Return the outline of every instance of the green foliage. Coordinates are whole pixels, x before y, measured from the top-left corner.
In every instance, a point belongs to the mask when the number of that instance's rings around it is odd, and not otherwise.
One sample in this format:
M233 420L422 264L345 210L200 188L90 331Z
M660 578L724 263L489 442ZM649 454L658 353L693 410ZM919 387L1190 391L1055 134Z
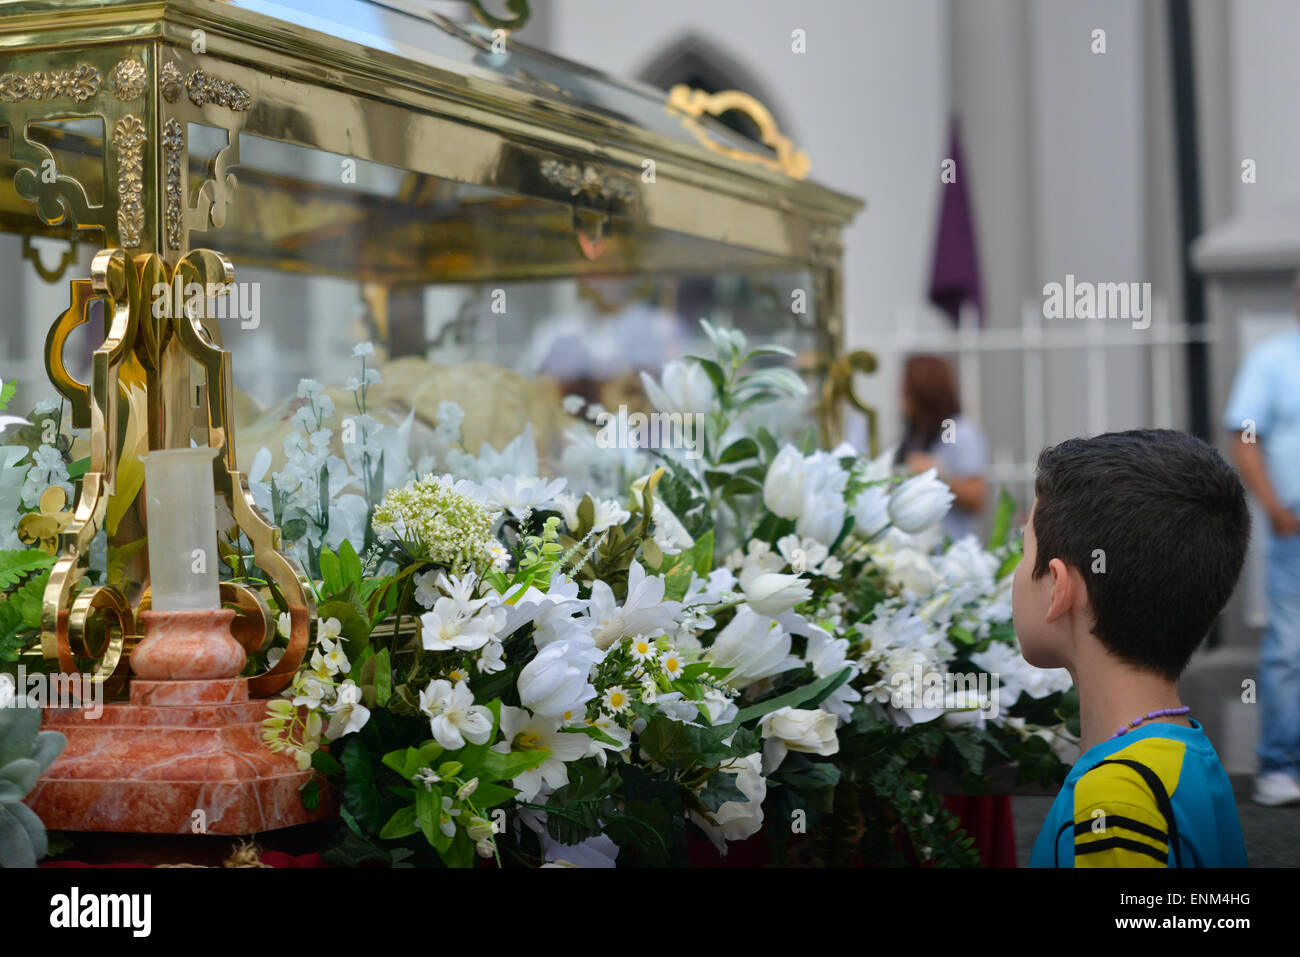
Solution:
M5 596L0 605L0 661L14 662L34 639L36 631L40 628L43 594L49 575L47 568L38 575L28 580Z
M38 778L54 761L66 746L66 739L60 732L40 731L41 709L9 706L0 708L0 868L32 867L47 853L48 845L44 826L36 814L22 802L34 786Z
M7 590L16 586L31 573L53 567L53 558L40 549L31 548L27 549L9 550L0 551L0 590Z

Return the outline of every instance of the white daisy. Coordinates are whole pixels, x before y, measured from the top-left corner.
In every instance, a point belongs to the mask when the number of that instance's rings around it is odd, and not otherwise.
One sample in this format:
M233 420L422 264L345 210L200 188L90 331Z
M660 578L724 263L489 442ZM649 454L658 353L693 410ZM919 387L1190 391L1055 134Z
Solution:
M626 710L631 701L630 697L621 685L615 685L608 689L602 700L604 707L612 713L619 714Z
M630 639L629 650L634 660L640 663L654 660L657 654L654 642L649 638L638 635Z

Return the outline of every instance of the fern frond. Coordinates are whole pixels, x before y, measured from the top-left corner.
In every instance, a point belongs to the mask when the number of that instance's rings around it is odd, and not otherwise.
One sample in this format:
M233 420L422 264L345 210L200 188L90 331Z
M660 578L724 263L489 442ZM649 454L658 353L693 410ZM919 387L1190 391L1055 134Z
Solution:
M38 548L0 550L0 589L7 590L16 586L32 572L48 569L53 565L53 558Z

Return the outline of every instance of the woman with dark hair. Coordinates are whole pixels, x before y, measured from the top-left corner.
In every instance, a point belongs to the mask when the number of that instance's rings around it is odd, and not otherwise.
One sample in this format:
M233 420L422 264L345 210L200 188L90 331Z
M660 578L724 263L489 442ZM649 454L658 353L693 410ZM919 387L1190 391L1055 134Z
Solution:
M955 496L953 507L944 521L944 532L954 541L969 534L979 534L979 516L984 508L986 496L985 474L988 467L987 443L980 429L961 414L956 379L949 362L936 356L916 355L906 359L902 389L902 407L905 423L904 437L898 448L896 462L916 474L935 467L939 478L949 485Z

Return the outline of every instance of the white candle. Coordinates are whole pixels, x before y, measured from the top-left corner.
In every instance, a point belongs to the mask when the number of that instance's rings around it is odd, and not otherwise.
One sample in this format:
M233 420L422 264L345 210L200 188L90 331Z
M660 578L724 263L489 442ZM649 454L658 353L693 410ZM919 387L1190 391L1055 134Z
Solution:
M220 608L213 472L214 448L152 450L145 458L145 491L152 608L159 611L214 610Z

